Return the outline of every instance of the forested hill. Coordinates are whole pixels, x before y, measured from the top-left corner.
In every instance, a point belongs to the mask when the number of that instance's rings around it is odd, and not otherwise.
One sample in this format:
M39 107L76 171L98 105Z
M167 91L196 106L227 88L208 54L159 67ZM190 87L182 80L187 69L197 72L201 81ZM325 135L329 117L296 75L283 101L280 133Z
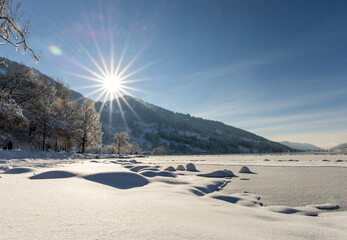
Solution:
M139 143L140 147L144 150L161 151L173 153L251 153L286 152L291 150L287 146L271 141L241 129L226 125L221 122L208 120L191 116L188 114L176 113L148 103L136 98L125 96L126 100L133 110L120 98L119 101L123 110L125 122L124 121L119 107L115 99L112 103L112 110L110 113L110 102L106 103L101 113L101 120L104 133L103 139L105 144L112 142L114 133L118 131L126 131L131 134L131 139ZM97 102L95 106L98 112L102 106L102 102Z
M0 141L12 139L19 144L27 143L33 148L45 150L51 149L55 150L96 151L103 149L101 144L105 146L114 144L114 133L124 131L129 133L132 144L132 151L142 151L167 154L204 153L265 153L290 151L289 147L273 142L249 132L214 121L194 117L187 114L176 113L145 102L139 99L128 96L124 96L129 106L120 98L119 102L124 113L124 119L116 100L112 101L112 111L110 111L110 102L106 102L101 112L100 123L97 115L103 103L97 101L93 108L93 101L84 97L79 93L68 89L63 83L58 82L34 69L29 68L24 65L5 59L0 58L1 62L4 59L7 66L0 65L0 85L1 89L0 96ZM88 126L84 125L86 117L89 117Z

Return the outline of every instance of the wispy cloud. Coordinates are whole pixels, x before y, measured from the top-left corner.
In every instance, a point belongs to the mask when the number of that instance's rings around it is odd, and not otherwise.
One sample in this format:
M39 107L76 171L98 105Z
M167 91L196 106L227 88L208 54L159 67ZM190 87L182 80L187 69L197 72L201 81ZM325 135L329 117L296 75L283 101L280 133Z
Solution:
M270 62L272 61L263 59L264 60L253 59L255 60L248 60L231 64L224 66L213 68L203 71L196 72L192 74L184 76L183 78L191 80L196 80L194 79L203 80L217 79L221 77L229 76L232 74L238 73L242 71L250 70L250 68L253 68L272 63Z

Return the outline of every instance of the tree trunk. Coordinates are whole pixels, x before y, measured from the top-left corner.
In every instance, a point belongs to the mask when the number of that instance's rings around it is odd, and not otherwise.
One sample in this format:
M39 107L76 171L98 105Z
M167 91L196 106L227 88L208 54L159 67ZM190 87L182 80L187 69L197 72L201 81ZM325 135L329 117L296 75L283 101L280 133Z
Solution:
M42 150L43 151L45 151L45 147L46 137L46 125L44 125L43 134Z
M85 151L86 137L86 133L84 132L82 140L82 148L81 152L84 153Z

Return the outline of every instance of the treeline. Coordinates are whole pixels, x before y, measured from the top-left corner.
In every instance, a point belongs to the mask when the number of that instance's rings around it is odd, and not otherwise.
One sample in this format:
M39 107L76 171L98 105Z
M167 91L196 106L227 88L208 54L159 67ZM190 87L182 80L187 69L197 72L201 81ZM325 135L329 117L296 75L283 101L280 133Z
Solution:
M44 75L33 69L6 59L0 59L7 64L0 66L0 136L2 141L6 141L10 138L21 144L28 144L32 150L76 151L83 152L93 149L97 149L102 144L102 134L100 118L94 107L94 102L89 99L81 99L78 101L70 99L71 90L66 87L63 82L56 81Z
M120 101L125 117L127 124L123 124L123 120L118 105L114 100L111 122L110 119L109 105L104 108L105 110L101 112L101 120L105 130L104 143L112 141L112 137L115 132L120 130L129 132L131 137L140 140L140 147L147 152L156 152L158 148L160 152L172 154L181 153L210 153L214 154L219 153L258 153L281 152L291 151L288 147L235 127L229 126L217 121L206 120L201 118L193 117L188 114L176 113L147 103L132 97L124 96L128 103L136 113L136 117L132 112L128 105ZM96 108L100 110L101 104L100 102L96 104Z

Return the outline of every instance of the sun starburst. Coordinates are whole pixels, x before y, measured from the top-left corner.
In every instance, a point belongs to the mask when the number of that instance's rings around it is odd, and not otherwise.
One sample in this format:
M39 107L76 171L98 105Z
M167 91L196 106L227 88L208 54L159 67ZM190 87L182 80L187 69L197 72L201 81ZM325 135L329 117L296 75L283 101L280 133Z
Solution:
M132 83L145 80L146 79L131 79L134 75L147 68L149 65L142 67L131 72L128 71L139 56L139 54L134 57L128 64L122 67L124 58L126 51L126 46L118 60L118 65L114 64L115 60L114 59L113 48L111 45L111 56L109 61L106 61L100 50L100 49L96 41L95 44L99 57L99 61L91 55L89 51L81 45L82 51L87 55L89 59L94 65L94 69L87 67L73 59L68 59L87 73L87 74L70 73L70 74L83 79L90 80L97 84L86 86L83 88L91 88L95 89L85 96L88 97L98 94L94 100L98 101L102 99L102 104L99 113L102 111L107 101L109 101L110 111L110 117L112 114L114 99L117 104L124 122L126 124L124 112L121 103L122 100L133 114L138 118L138 116L132 107L128 102L124 96L125 95L133 97L130 91L142 91L139 89L128 85ZM97 71L93 70L97 68Z

